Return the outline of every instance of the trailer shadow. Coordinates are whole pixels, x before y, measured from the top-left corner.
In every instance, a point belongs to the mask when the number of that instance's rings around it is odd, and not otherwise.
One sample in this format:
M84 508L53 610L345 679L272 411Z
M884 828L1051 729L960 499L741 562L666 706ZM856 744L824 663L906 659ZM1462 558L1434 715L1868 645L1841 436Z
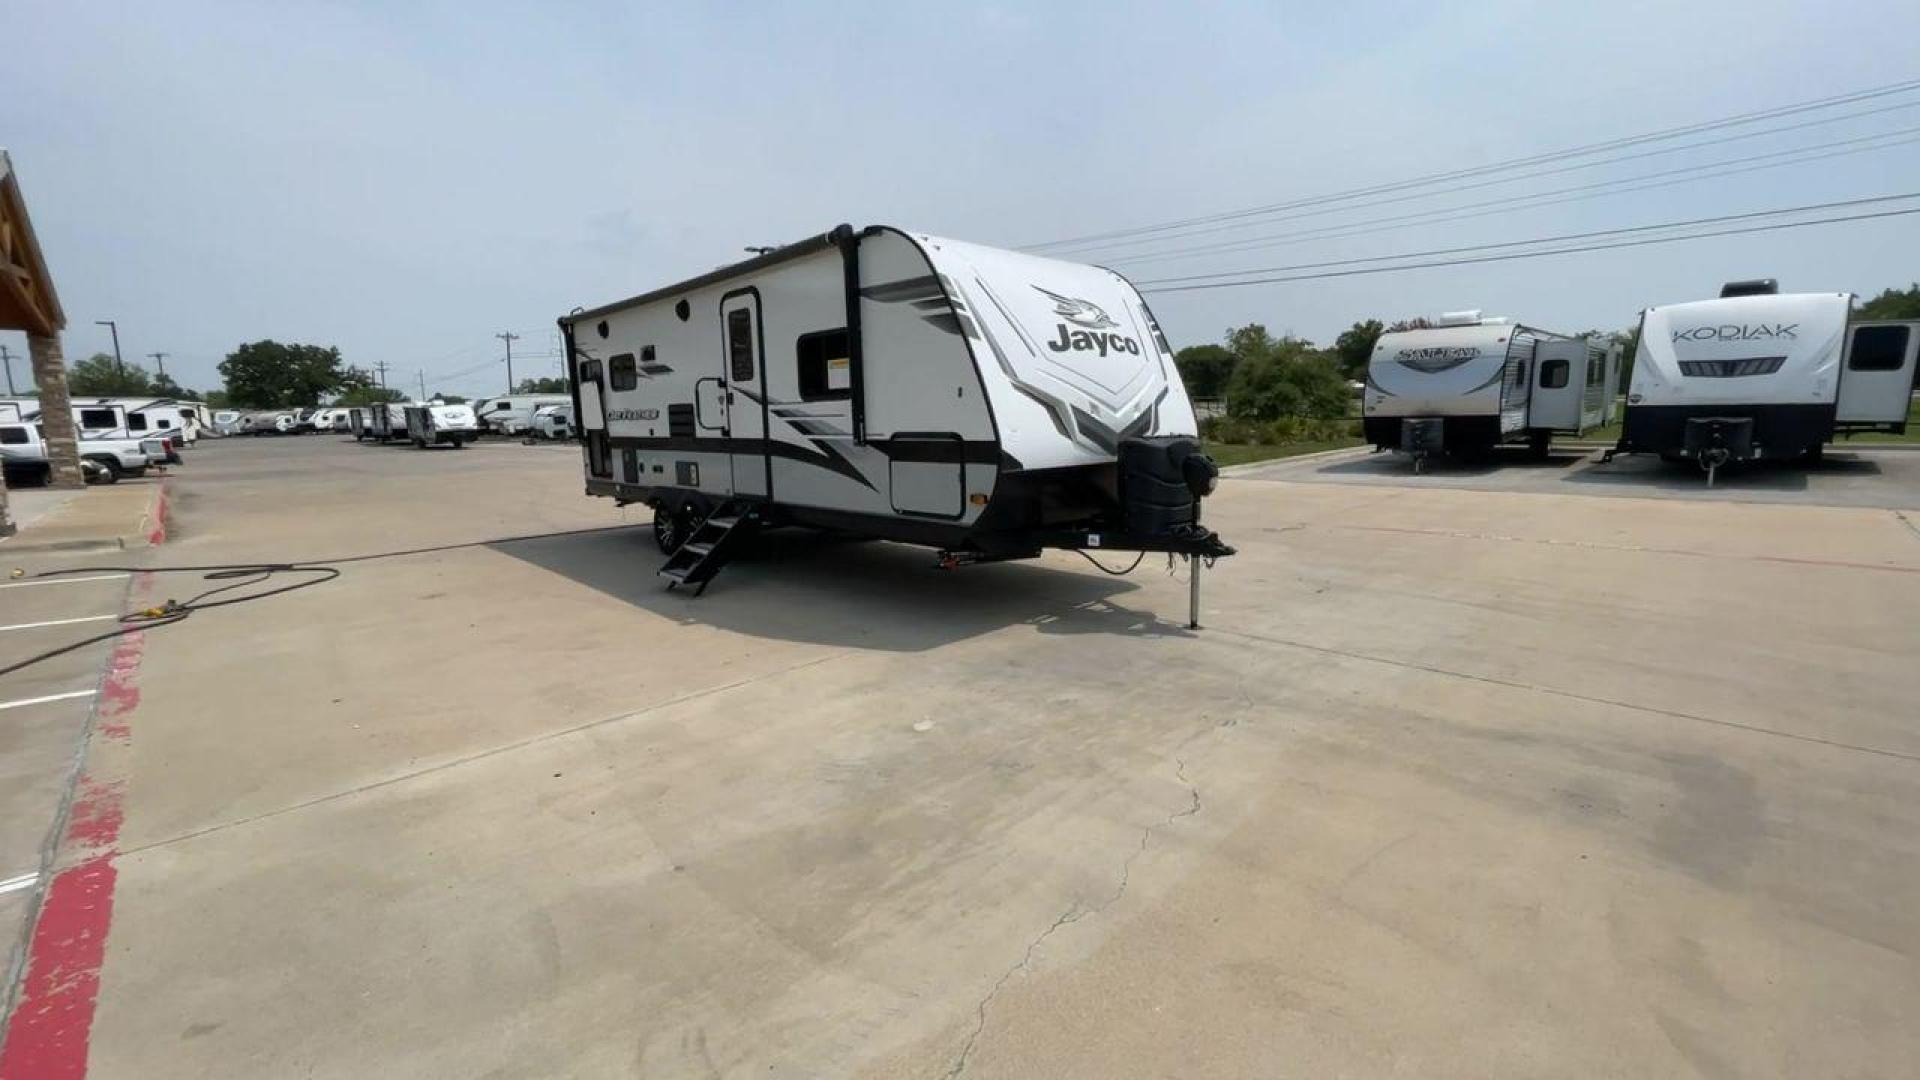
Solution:
M875 541L861 541L798 530L779 530L759 536L714 579L704 596L687 589L671 589L654 573L663 560L645 527L491 544L490 548L680 624L703 624L750 636L807 643L902 652L924 651L1015 625L1030 625L1039 633L1187 636L1186 624L1120 603L1117 598L1140 589L1137 584L1114 576L1076 572L1034 562L1008 562L940 571L927 549Z
M1844 452L1830 453L1817 463L1765 461L1722 468L1716 473L1714 490L1789 493L1806 493L1820 478L1869 479L1883 476L1882 464L1870 458ZM1649 455L1616 456L1613 462L1595 465L1560 478L1566 483L1657 488L1661 490L1696 492L1705 490L1706 478L1702 468L1690 462L1671 463Z
M1317 474L1332 477L1369 477L1390 478L1424 476L1472 479L1514 470L1543 471L1564 470L1576 465L1591 456L1589 451L1562 451L1550 453L1546 458L1536 458L1523 449L1508 450L1504 448L1483 459L1465 460L1449 456L1438 456L1427 460L1418 475L1409 456L1386 452L1328 463L1313 470Z

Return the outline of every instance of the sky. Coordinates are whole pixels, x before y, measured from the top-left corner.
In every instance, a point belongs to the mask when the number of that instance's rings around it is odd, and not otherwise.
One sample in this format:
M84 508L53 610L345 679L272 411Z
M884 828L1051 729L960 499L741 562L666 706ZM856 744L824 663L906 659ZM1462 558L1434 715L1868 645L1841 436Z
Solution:
M1909 26L1912 0L1814 5L1802 2L1368 4L618 4L92 3L0 1L0 144L10 152L70 324L63 341L70 361L112 347L103 319L116 320L127 360L158 351L183 386L217 387L217 362L239 343L264 338L337 346L352 365L388 364L390 385L473 396L504 389L501 333L516 333L514 376L560 374L555 317L671 283L741 257L744 246L790 242L843 223L877 223L1013 247L1391 183L1920 77L1913 49L1875 38L1871 28ZM1352 322L1476 308L1562 331L1630 326L1645 305L1712 296L1723 280L1772 275L1788 290L1873 292L1920 278L1919 216L1542 259L1148 296L1175 347L1212 341L1248 321L1326 343ZM1556 235L1920 190L1920 142L1641 190L1227 254L1145 259L1150 251L1362 221L1920 127L1920 92L1839 109L1890 107L1874 116L1452 195L1086 253L1139 281Z

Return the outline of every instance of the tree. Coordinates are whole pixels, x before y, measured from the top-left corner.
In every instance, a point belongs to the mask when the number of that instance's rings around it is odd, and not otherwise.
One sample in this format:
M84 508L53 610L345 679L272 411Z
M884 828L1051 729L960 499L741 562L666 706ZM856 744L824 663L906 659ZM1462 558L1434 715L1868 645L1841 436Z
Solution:
M1345 414L1350 396L1338 362L1331 354L1317 350L1310 341L1289 336L1276 339L1259 323L1228 331L1227 345L1238 359L1228 386L1229 413L1236 418L1266 421L1286 417L1338 418Z
M1872 319L1920 319L1920 283L1915 283L1905 290L1886 289L1876 297L1858 306L1854 318L1865 320Z
M1362 322L1356 322L1336 339L1332 351L1338 361L1343 377L1351 381L1363 381L1378 338L1386 331L1384 326L1378 319L1370 319Z
M461 404L468 403L470 399L464 396L456 394L436 393L433 398L447 404Z
M183 387L176 383L170 375L160 372L155 375L152 381L152 388L155 395L172 399L198 401L203 396L194 391Z
M568 393L570 388L566 379L557 377L522 379L513 392L520 394L559 394Z
M335 406L362 406L386 402L398 402L404 399L403 394L397 390L371 385L356 385L346 390L338 396L334 402Z
M218 365L230 399L236 406L259 409L288 408L315 405L326 395L364 385L365 374L343 366L338 348L289 343L283 344L269 339L240 345Z
M1231 351L1219 345L1208 344L1183 348L1175 354L1175 364L1190 397L1197 399L1214 399L1223 396L1237 359Z
M71 393L78 396L95 397L123 396L132 397L163 396L157 393L152 379L145 370L136 364L130 364L120 367L111 354L97 353L73 365L67 372L68 385Z

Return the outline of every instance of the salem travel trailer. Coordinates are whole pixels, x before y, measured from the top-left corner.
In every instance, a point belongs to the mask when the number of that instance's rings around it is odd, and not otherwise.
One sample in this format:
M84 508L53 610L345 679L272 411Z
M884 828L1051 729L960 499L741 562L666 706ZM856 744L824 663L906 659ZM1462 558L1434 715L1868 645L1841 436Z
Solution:
M1920 321L1850 321L1851 293L1780 294L1772 279L1727 284L1718 299L1649 308L1644 313L1621 439L1612 453L1657 453L1670 460L1693 460L1710 474L1723 464L1756 459L1817 459L1834 436L1869 431L1904 433L1915 381Z
M1523 443L1544 458L1554 435L1578 436L1611 422L1620 360L1620 348L1521 325L1504 318L1483 318L1478 310L1442 315L1437 326L1382 334L1372 355L1363 392L1363 432L1377 449L1409 452L1418 470L1429 455L1442 452L1462 457L1482 456L1498 444Z
M458 449L477 436L478 430L473 411L467 404L431 403L408 405L405 409L406 433L416 447L424 448L430 445L451 445Z
M942 565L1037 556L1043 548L1147 550L1212 560L1233 550L1198 522L1200 497L1212 490L1218 472L1199 450L1193 411L1164 338L1135 288L1111 271L883 227L841 228L642 296L561 318L590 494L654 507L656 541L671 557L661 571L672 582L705 585L741 529L789 524L842 530L940 549Z

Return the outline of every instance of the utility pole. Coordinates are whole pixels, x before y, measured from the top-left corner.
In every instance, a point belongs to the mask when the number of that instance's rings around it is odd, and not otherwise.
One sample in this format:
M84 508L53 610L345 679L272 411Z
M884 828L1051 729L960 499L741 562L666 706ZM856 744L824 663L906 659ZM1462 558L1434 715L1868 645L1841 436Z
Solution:
M386 387L385 378L385 374L389 368L388 364L383 360L373 366L378 376L380 387L383 391Z
M11 368L11 357L7 346L0 343L0 362L4 363L5 367L8 395L11 397L16 395Z
M420 395L419 400L424 401L428 400L425 388L424 375L424 370L419 368L418 375Z
M164 377L164 357L169 354L165 352L153 352L145 355L156 360L159 375Z
M511 332L504 332L494 336L503 340L506 345L507 393L512 395L515 387L512 370L512 359L511 350L512 342L521 336Z
M116 375L124 374L124 368L121 358L120 344L118 340L116 320L96 320L96 325L105 325L109 327L112 334L116 369Z

